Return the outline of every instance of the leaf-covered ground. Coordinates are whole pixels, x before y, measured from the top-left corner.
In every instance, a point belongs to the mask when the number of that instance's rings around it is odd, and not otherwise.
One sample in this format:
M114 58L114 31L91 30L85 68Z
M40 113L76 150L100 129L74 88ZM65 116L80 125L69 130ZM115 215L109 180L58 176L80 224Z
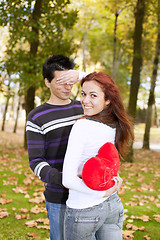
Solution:
M160 152L156 152L147 150L135 150L135 159L134 163L122 163L120 169L120 174L123 179L123 184L119 194L124 205L125 211L125 219L123 231L123 239L133 239L138 240L145 239L160 240L160 185Z
M15 134L7 132L0 132L0 216L0 239L6 240L9 239L21 240L28 239L37 239L44 240L49 239L49 223L47 218L43 194L42 193L44 189L41 182L31 171L28 166L28 159L27 152L23 150L23 134ZM160 240L160 159L160 152L139 150L135 150L135 159L134 163L121 163L120 170L120 174L123 179L123 184L119 193L125 209L125 219L123 231L123 239L129 239L140 240L145 239Z

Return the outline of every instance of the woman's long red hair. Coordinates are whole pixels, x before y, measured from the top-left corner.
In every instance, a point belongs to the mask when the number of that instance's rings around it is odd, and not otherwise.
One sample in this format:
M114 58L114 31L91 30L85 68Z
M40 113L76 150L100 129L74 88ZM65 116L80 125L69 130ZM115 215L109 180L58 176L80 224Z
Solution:
M116 124L116 130L115 145L121 157L123 157L127 152L127 148L129 144L130 139L133 140L134 138L132 130L132 127L130 119L125 110L124 107L120 94L118 87L116 85L109 75L103 72L94 72L89 74L84 78L83 78L81 82L81 86L83 86L83 83L87 81L95 81L99 84L103 91L105 95L105 100L110 100L110 104L107 107L102 113L92 116L92 118L99 120L104 123L107 124Z

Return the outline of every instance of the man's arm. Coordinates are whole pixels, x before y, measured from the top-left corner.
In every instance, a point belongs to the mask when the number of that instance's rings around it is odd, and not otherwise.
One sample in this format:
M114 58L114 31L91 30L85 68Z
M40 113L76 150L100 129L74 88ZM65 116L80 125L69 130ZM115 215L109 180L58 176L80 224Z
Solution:
M27 137L28 146L29 164L31 169L43 182L51 184L62 184L62 173L61 173L56 169L51 167L47 162L45 156L46 147L45 144L45 137L42 130L41 129L38 125L39 124L34 123L28 119L26 127L26 131Z

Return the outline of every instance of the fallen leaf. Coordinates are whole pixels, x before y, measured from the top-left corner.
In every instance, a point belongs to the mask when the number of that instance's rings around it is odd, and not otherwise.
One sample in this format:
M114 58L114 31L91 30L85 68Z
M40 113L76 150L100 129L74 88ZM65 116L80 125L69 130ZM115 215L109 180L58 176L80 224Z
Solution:
M22 213L26 213L30 211L27 209L21 208L19 211Z
M138 229L138 227L130 223L126 224L126 226L127 229L133 229L131 230L137 231Z
M29 219L30 218L29 214L25 215L24 213L23 215L17 214L15 212L15 218L19 220L22 219Z
M36 220L30 220L32 221L28 221L24 224L28 227L37 227L37 223Z
M45 229L49 230L50 228L50 226L40 225L36 227L39 229Z
M15 213L15 218L19 220L20 218L21 220L21 215Z
M32 183L31 179L24 179L23 182L25 185L31 185Z
M155 220L160 223L160 215L153 215Z
M129 219L127 220L129 223L133 223L133 219Z
M4 193L0 195L2 196L0 197L5 198L6 196L6 194Z
M37 205L33 207L33 209L32 207L30 211L35 214L37 214L41 212L46 212L46 208L44 206L40 207Z
M151 209L151 207L149 206L145 207L148 209Z
M34 232L30 233L28 233L27 236L30 237L37 238L39 236Z
M38 222L49 225L49 219L48 218L42 219L44 218L40 218L36 220L37 224Z
M41 203L45 202L45 199L43 195L41 197L37 197L33 199L30 199L29 202L36 203Z
M136 217L136 219L139 219L145 222L149 221L150 220L149 216L143 215L140 217Z
M143 237L148 240L152 239L146 235Z
M0 198L0 204L4 205L12 202L12 199L9 199L7 200L3 198Z
M134 238L133 233L136 231L128 230L124 230L122 231L123 235L123 239L127 240L125 239L129 240L132 240Z
M16 193L18 193L27 194L27 190L26 192L27 188L28 187L20 187L16 186L18 187L11 189Z
M1 209L0 207L0 218L8 217L10 213L7 212L7 209Z
M26 198L30 198L30 196L31 195L27 194L23 197Z
M140 228L130 223L127 223L126 226L127 229L132 229L134 231L140 230L141 231L147 231L144 226L140 227Z
M143 226L141 227L137 230L143 231L147 231L145 227Z
M125 205L130 206L137 206L138 204L138 203L131 201L127 203L125 203Z
M124 213L124 217L126 220L129 216L125 214Z

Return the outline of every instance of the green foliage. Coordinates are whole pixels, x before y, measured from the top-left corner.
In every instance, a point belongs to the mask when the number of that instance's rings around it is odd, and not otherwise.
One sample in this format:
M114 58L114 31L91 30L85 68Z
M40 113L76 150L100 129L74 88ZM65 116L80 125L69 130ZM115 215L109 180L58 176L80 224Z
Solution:
M91 5L89 0L84 0L78 3L73 3L73 5L81 10L78 13L79 19L74 28L73 31L74 36L79 43L81 53L83 48L85 44L85 51L87 66L87 71L90 71L91 66L95 71L104 71L112 76L113 54L114 32L115 16L118 11L119 15L118 18L117 31L117 40L116 59L120 58L120 62L118 70L118 78L117 83L121 90L122 95L127 103L128 95L127 93L129 89L128 84L130 78L131 70L133 41L132 40L134 28L134 13L133 15L135 3L126 0L118 1L94 1L94 4ZM85 35L86 33L86 39L84 43L84 40Z
M9 33L9 37L7 45L6 55L3 59L4 66L9 73L15 73L19 74L21 81L21 86L24 91L33 85L36 89L40 87L43 80L41 76L42 64L47 57L54 54L58 54L71 55L75 49L73 42L72 36L67 33L74 25L77 19L77 11L75 10L69 9L68 5L70 4L70 0L42 1L42 6L39 6L36 11L40 11L40 18L36 22L38 15L35 11L35 5L41 1L20 1L16 0L12 1L0 1L0 26L7 27ZM38 48L36 52L35 44L37 44ZM32 49L34 47L35 54Z
M107 0L93 0L92 5L90 0L77 1L63 0L48 1L50 0L42 1L40 12L40 17L38 21L34 21L36 17L34 18L33 14L36 2L41 2L29 0L25 1L16 0L12 1L10 0L6 1L2 0L0 3L0 26L8 29L9 37L4 43L7 47L6 53L3 57L3 64L8 73L18 73L20 76L20 87L24 93L31 85L38 89L44 87L41 71L43 62L49 55L61 53L76 58L81 68L83 57L83 49L85 46L85 54L87 71L104 71L112 76L113 53L114 41L114 31L116 14L118 14L117 22L116 49L116 60L119 60L117 79L117 84L120 88L126 106L127 106L132 68L133 52L133 45L134 25L135 21L134 14L135 6L137 1L121 0L117 1ZM141 83L149 83L152 70L153 58L155 50L156 33L157 25L157 0L150 1L146 0L146 12L143 30L143 66L141 76ZM31 54L31 43L38 42L38 48L36 54ZM45 99L41 90L42 98Z

